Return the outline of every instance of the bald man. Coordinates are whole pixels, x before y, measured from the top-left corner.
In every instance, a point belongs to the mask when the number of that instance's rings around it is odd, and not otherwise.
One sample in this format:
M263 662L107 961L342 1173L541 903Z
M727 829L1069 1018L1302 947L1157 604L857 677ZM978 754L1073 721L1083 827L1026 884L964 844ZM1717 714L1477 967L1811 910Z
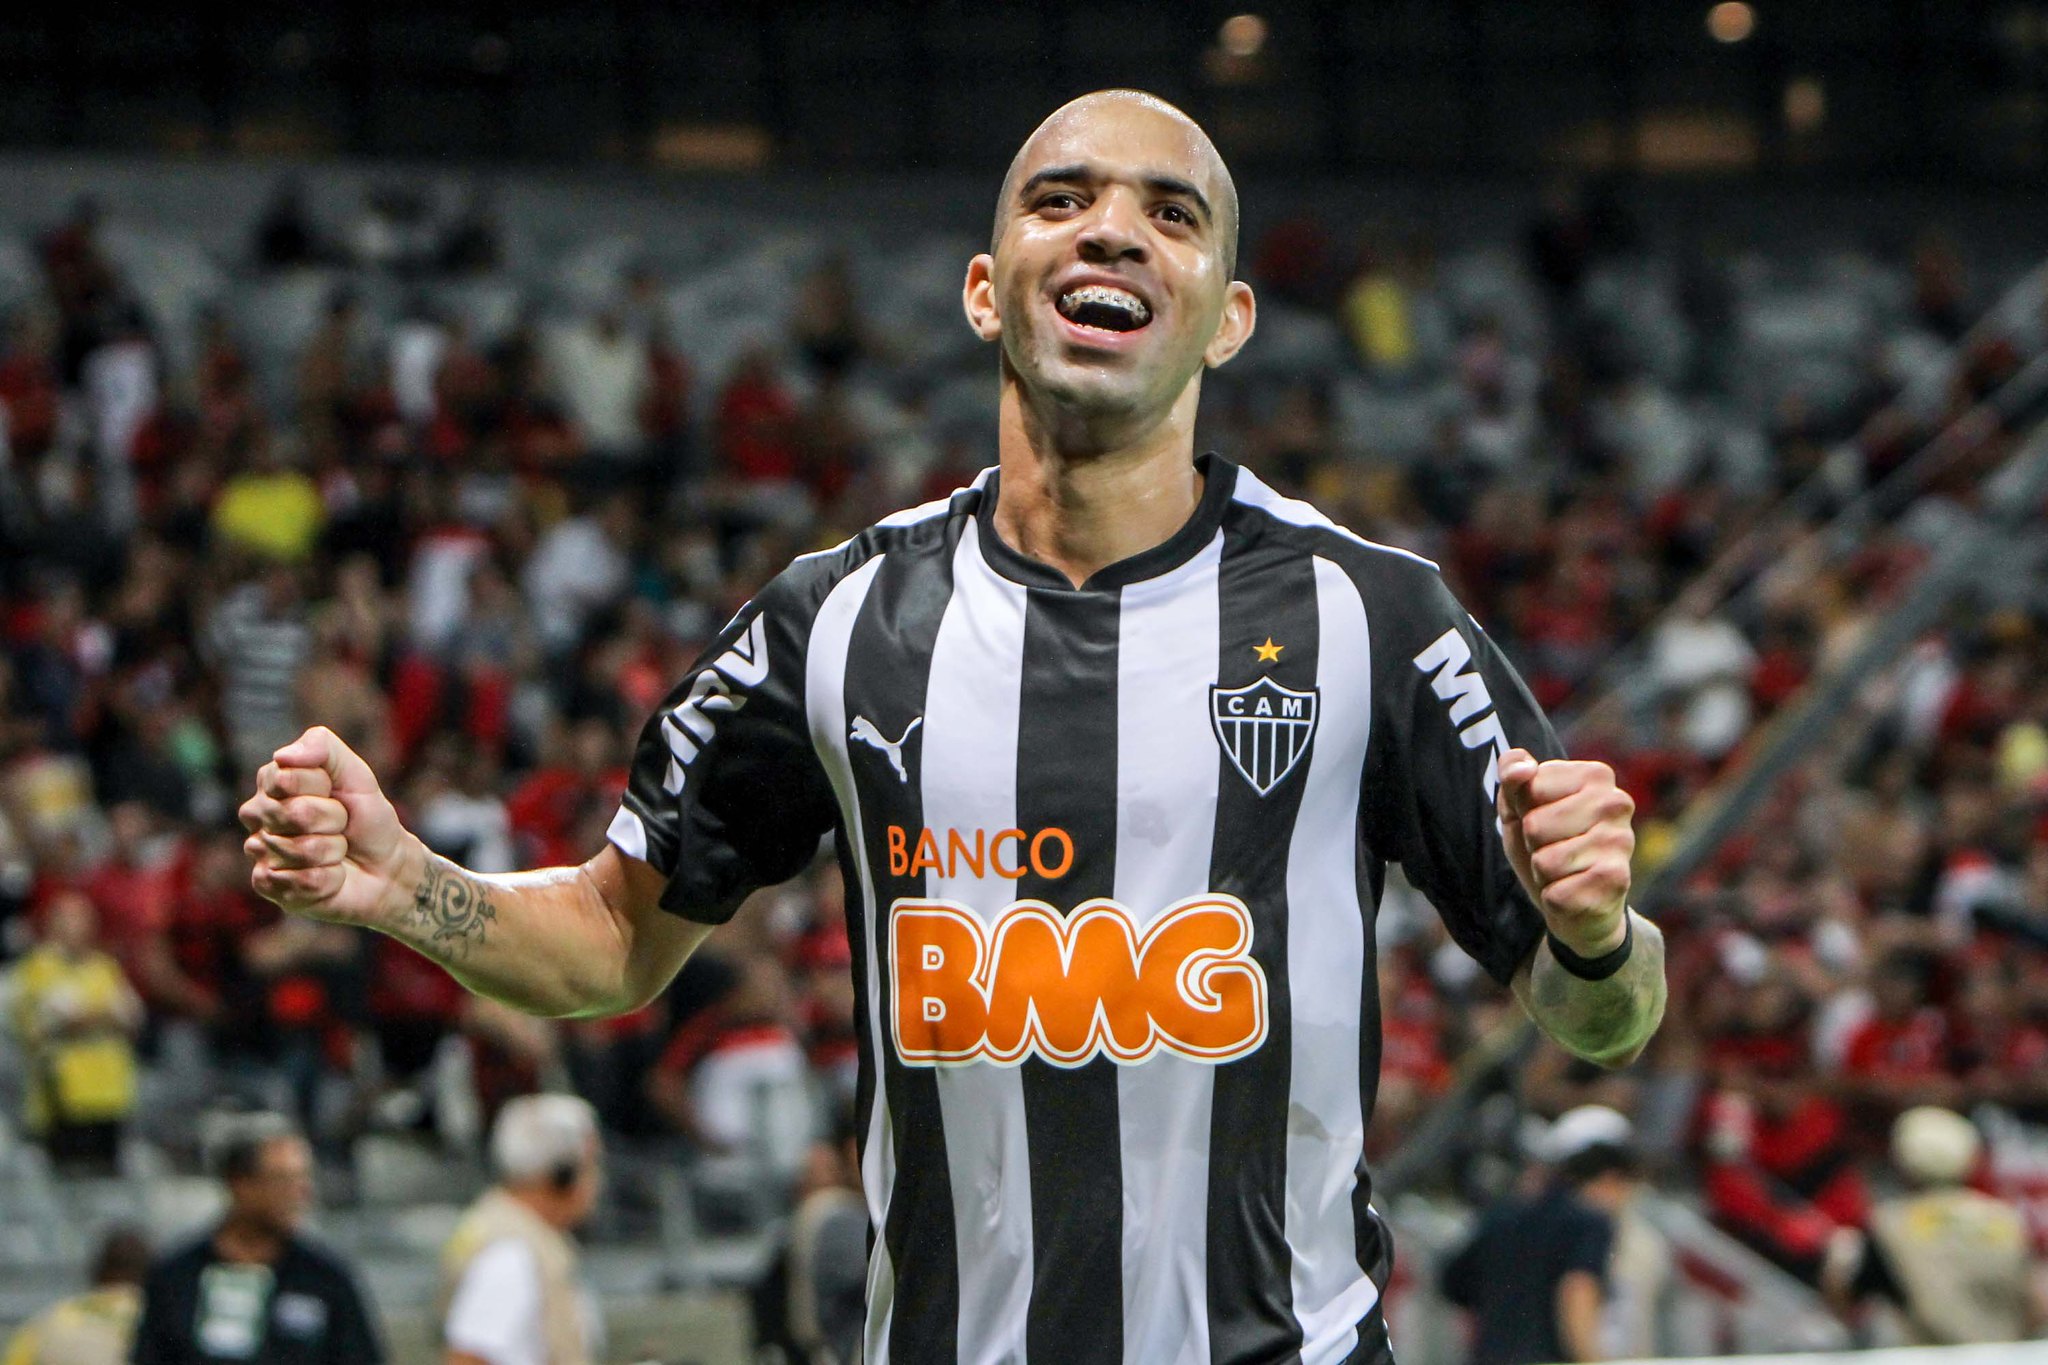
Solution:
M243 810L256 889L291 912L378 928L437 958L472 988L537 1013L602 1015L648 1001L751 890L795 876L829 834L846 880L862 1049L858 1107L864 1194L878 1231L866 1279L869 1361L1329 1361L1391 1358L1379 1302L1390 1254L1362 1158L1379 1057L1372 918L1387 861L1430 895L1458 942L1580 1056L1616 1065L1638 1054L1663 1011L1662 938L1628 909L1631 804L1604 765L1568 761L1520 680L1423 559L1360 539L1192 441L1201 378L1251 339L1256 302L1234 271L1238 203L1228 172L1200 127L1156 97L1111 90L1063 106L1031 136L1006 174L990 250L967 263L963 309L1000 361L999 464L950 497L891 516L837 548L797 559L743 608L647 723L608 845L582 866L486 878L433 855L401 825L366 764L323 728L278 751Z

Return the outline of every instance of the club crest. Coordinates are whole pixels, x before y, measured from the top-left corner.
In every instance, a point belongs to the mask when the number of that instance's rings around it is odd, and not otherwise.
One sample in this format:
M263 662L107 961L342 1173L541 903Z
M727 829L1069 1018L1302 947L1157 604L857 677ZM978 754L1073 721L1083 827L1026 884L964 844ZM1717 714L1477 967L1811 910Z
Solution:
M1267 794L1291 772L1308 748L1316 726L1319 700L1318 690L1298 691L1279 685L1267 676L1251 684L1233 689L1211 686L1212 722L1218 742L1230 762L1262 797Z

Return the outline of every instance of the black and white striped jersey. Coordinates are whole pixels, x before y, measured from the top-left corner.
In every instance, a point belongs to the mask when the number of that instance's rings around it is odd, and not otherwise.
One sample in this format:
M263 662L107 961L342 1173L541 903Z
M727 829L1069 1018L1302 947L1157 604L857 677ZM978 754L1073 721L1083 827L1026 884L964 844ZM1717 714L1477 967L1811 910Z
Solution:
M995 536L996 471L946 499L891 517L837 548L798 559L737 616L643 731L612 842L666 874L665 907L695 921L722 922L751 890L796 874L833 830L846 880L860 1018L862 1173L876 1236L868 1279L868 1361L1376 1361L1389 1350L1378 1304L1390 1257L1362 1158L1381 1049L1372 921L1388 860L1432 899L1460 945L1506 982L1543 932L1501 848L1493 802L1499 755L1517 745L1554 757L1557 740L1516 675L1423 559L1360 539L1212 455L1197 513L1170 541L1104 570L1079 589Z

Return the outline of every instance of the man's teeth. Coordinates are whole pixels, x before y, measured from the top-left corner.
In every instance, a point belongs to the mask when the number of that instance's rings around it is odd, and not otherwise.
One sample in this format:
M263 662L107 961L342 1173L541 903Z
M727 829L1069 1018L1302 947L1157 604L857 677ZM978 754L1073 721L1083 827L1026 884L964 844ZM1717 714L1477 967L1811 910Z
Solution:
M1132 293L1112 286L1091 284L1068 291L1058 299L1059 312L1070 320L1093 326L1108 326L1117 330L1128 330L1145 325L1150 319L1150 312L1146 305Z

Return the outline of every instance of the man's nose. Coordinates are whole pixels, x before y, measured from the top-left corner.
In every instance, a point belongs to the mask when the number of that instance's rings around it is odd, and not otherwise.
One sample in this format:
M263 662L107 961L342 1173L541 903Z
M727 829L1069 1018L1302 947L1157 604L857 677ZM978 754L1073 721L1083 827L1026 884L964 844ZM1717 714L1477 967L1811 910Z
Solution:
M1145 239L1143 210L1134 194L1120 188L1112 188L1098 197L1079 236L1079 248L1082 258L1095 263L1124 259L1143 262L1148 253Z

